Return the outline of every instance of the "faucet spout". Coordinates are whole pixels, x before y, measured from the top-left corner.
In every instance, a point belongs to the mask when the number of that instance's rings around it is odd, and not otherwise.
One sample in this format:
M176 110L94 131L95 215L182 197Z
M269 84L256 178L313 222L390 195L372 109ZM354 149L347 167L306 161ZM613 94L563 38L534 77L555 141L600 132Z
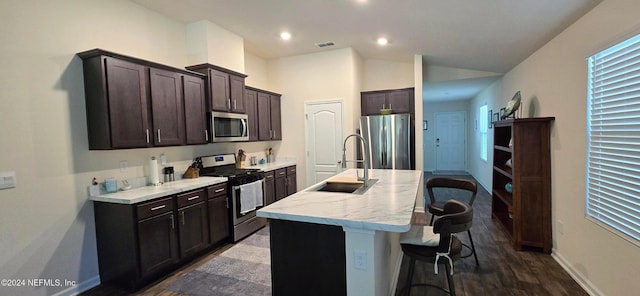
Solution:
M361 136L357 134L349 134L345 139L343 145L342 164L342 168L346 168L346 144L348 139L352 137L357 137L355 138L361 141L364 148L364 159L360 160L350 161L351 162L362 162L364 165L364 173L363 177L357 176L357 181L363 181L365 188L368 184L369 179L368 175L368 171L370 167L369 158L370 160L368 148L367 150L368 145L367 141Z

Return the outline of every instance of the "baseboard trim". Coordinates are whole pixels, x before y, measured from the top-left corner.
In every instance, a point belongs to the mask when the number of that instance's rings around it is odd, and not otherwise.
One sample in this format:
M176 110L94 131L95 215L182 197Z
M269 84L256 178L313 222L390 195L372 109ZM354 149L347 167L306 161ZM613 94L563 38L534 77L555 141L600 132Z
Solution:
M589 280L585 278L571 266L567 260L560 254L553 248L551 256L564 270L568 272L571 277L591 296L600 296L605 295L601 291L596 288Z
M81 293L89 290L101 284L99 275L73 286L63 290L57 293L53 294L53 296L77 295Z

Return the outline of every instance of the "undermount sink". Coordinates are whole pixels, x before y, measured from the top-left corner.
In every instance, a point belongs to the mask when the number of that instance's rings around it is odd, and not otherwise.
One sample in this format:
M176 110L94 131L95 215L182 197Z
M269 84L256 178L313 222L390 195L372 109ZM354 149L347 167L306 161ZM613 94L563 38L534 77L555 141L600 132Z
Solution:
M322 183L319 187L311 189L311 191L338 192L340 193L357 194L362 194L366 192L370 188L379 180L376 179L369 179L367 186L361 183L352 183L332 182Z

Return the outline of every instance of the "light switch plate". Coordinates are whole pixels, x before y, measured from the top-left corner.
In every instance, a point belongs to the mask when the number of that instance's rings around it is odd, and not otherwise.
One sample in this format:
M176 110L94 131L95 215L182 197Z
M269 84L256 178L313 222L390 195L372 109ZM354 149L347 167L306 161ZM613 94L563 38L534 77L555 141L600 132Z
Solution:
M16 188L16 182L17 184L16 176L15 172L11 171L3 171L5 172L0 172L0 189Z

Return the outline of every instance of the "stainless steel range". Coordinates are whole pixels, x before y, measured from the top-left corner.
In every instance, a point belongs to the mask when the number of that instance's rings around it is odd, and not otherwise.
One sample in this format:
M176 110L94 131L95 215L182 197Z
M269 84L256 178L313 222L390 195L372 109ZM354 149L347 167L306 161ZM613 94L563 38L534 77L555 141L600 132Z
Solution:
M231 203L230 212L232 229L231 230L233 243L238 241L266 225L266 220L256 217L256 211L264 205L264 173L257 169L242 169L236 168L236 158L234 153L226 154L199 157L195 159L200 169L200 176L228 177L228 185L227 185ZM254 202L253 196L262 197L260 202ZM245 202L245 208L242 207L242 201ZM244 199L241 192L245 192ZM252 200L248 200L251 196Z

